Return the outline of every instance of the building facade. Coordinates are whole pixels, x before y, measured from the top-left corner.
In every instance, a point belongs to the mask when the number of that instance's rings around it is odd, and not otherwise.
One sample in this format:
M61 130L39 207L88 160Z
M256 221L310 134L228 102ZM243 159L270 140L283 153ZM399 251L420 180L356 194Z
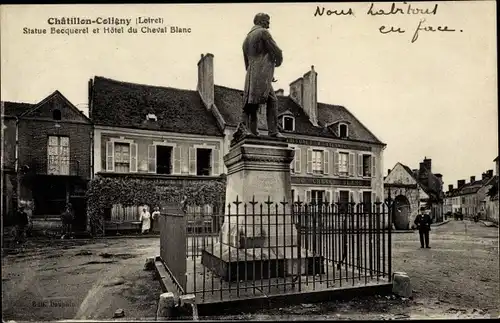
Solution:
M452 213L461 213L466 217L470 218L479 214L483 217L486 211L486 199L489 189L495 184L495 176L493 176L493 169L482 173L481 179L477 181L475 176L471 176L468 183L464 180L459 180L457 183L457 188L455 188L450 184L446 193L446 203L452 207L448 210Z
M215 180L222 174L222 159L225 152L224 139L215 119L204 105L197 91L184 90L122 82L100 77L96 77L89 82L90 104L90 116L94 123L93 162L94 175L107 177L140 179L151 182L151 189L164 185L187 185L194 182ZM133 229L139 218L139 212L142 207L150 208L152 206L130 206L114 205L111 210L107 210L106 219L107 230L118 229Z
M198 61L198 85L195 91L122 82L96 76L90 83L90 115L95 125L94 136L94 174L101 176L126 176L163 179L167 185L170 180L212 180L227 172L222 157L228 153L231 139L240 121L243 104L243 94L241 90L215 85L214 74L214 55L206 54ZM295 158L291 165L293 199L308 202L326 201L361 202L370 203L383 198L383 151L386 145L380 141L345 107L317 102L317 75L313 67L305 75L290 84L290 95L285 96L283 90L277 91L280 128L290 146L295 149ZM123 207L117 206L116 211L109 217L119 223L119 218L132 220L138 216L137 206L125 211L119 211ZM259 132L267 134L266 105L259 110Z
M424 158L420 165L419 169L411 169L407 166L401 163L397 163L392 170L388 170L388 174L384 180L384 198L388 199L389 193L394 200L394 209L393 220L396 229L411 229L415 217L420 213L420 207L425 206L431 208L431 215L435 221L439 222L443 221L443 214L445 205L444 194L442 190L443 183L441 174L436 174L432 173L432 160L428 158Z
M67 203L71 203L75 211L75 217L74 230L79 231L86 231L86 210L85 195L90 174L92 125L89 119L58 91L56 91L37 104L32 104L9 102L4 102L5 115L4 158L4 167L9 170L7 174L10 178L4 183L8 185L4 199L9 201L9 208L23 204L28 205L31 213L35 229L60 225L59 217Z

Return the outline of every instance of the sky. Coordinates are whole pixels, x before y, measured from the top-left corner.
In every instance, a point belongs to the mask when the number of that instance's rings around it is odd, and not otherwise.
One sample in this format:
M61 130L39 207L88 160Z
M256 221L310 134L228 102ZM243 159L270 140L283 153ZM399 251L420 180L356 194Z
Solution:
M204 4L50 5L27 5L1 6L1 100L36 103L57 89L80 109L87 113L88 80L97 75L122 81L195 90L197 83L197 63L202 53L213 53L215 84L242 89L245 75L241 46L244 38L253 25L253 16L260 11L271 15L270 32L285 56L283 63L275 72L275 89L282 88L288 95L290 83L310 70L312 64L318 74L318 102L344 105L387 146L384 152L384 174L398 162L417 168L424 157L432 158L432 172L443 174L444 185L455 184L459 179L480 178L482 172L495 168L493 160L498 154L497 61L496 54L496 9L494 1L396 2L392 15L373 14L392 11L390 2L371 3ZM132 19L124 34L102 32L113 25L90 25L88 34L51 34L51 28L83 28L89 25L48 25L49 18L63 17ZM139 31L143 26L152 27L176 26L191 29L191 33L146 34ZM139 17L163 18L163 23L135 25ZM32 29L46 29L47 34L23 34L24 27ZM126 33L129 27L139 28L138 34ZM326 8L323 15L315 15L318 9ZM412 42L419 24L418 38ZM335 15L341 11L353 14ZM100 28L99 33L93 33L93 28ZM381 33L391 29L399 32Z

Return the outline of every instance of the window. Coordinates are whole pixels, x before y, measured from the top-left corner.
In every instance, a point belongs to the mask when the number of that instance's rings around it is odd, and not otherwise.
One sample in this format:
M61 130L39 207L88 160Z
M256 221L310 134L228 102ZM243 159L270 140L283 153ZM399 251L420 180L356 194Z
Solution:
M339 124L339 131L338 129L339 137L342 138L347 138L348 136L348 125L346 124L341 124L343 123Z
M130 144L128 143L118 143L118 142L114 144L114 168L116 172L124 173L128 173L130 170Z
M317 205L320 203L325 202L325 191L323 190L311 190L311 204L315 204Z
M53 109L53 119L56 120L61 120L61 111L59 109L55 109L54 111Z
M156 173L159 174L172 174L172 147L168 146L164 146L158 145L156 147Z
M339 153L339 159L338 164L339 162L339 169L338 167L339 174L348 174L349 158L349 154L347 153Z
M69 175L69 137L65 136L49 136L48 141L48 164L47 173L54 175Z
M349 191L339 191L338 201L339 205L339 211L341 212L345 212L348 210L349 196Z
M323 174L323 151L321 150L313 150L312 155L312 163L313 173L319 174Z
M366 191L363 192L362 200L364 211L367 212L371 210L371 202L372 204L371 198L372 194L370 193L372 192Z
M371 155L362 155L362 176L366 177L370 177L371 175Z
M282 123L282 128L286 131L294 131L295 129L295 121L293 117L289 116L283 116Z
M212 172L211 167L211 161L212 149L208 149L198 148L196 151L196 175L201 176L210 176Z

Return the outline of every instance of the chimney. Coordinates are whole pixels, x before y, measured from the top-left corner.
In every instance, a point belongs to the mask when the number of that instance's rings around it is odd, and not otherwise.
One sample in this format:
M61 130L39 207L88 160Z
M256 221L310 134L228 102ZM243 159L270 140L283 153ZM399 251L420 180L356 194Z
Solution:
M214 103L214 75L213 66L214 54L208 53L205 55L202 54L200 59L198 63L198 82L197 89L199 93L209 111Z
M282 89L277 89L279 90L275 91L275 94L278 96L284 96L284 90Z
M444 183L442 178L443 176L443 175L439 173L435 173L437 174L433 174L439 179L441 185Z
M314 69L314 66L311 66L311 70L302 77L296 80L290 84L290 94L291 98L295 100L302 108L307 115L314 126L318 126L317 115L317 74Z
M471 176L470 179L470 183L474 183L475 181L475 176Z
M488 177L488 178L492 178L493 176L493 170L492 169L487 171Z
M387 172L388 175L391 171L391 169L388 169Z
M88 86L88 108L89 118L92 119L92 105L93 83L93 79L89 79Z
M449 184L448 186L448 190L450 193L453 189L453 184Z
M432 167L431 159L429 159L425 157L423 162L426 169L430 172L432 172L431 165Z
M463 186L465 185L465 180L458 180L457 183L457 188L459 189Z

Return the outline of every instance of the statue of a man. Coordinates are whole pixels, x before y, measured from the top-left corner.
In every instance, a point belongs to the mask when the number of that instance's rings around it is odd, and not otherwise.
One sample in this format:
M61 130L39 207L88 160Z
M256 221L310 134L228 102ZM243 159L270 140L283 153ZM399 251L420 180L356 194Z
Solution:
M246 37L243 44L243 50L246 72L244 96L244 106L240 126L243 130L243 134L252 134L258 136L258 110L260 104L267 104L267 122L269 134L272 137L283 138L283 135L279 133L278 128L277 107L278 107L277 97L273 89L272 84L274 80L274 68L279 67L282 63L283 58L281 49L276 44L268 30L270 23L270 16L264 13L258 13L254 19L254 25Z

